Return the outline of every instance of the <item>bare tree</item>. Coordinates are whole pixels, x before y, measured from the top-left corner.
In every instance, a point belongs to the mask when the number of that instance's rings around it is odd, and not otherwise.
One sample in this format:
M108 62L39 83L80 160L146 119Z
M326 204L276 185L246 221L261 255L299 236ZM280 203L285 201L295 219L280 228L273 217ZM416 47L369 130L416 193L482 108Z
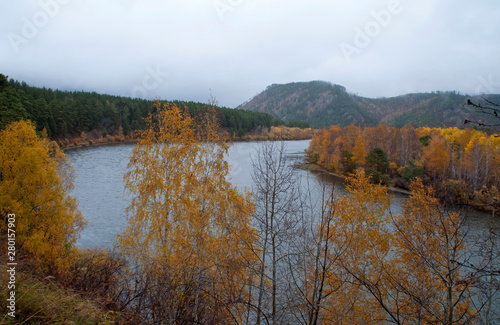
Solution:
M468 281L473 287L475 298L473 301L474 308L480 312L483 322L488 325L493 324L499 320L498 307L500 303L500 299L499 295L500 291L500 251L499 247L500 237L497 232L493 227L489 226L488 228L475 234L475 238L471 238L468 246L470 247L472 258L465 260L455 262L468 272Z
M334 192L334 182L330 187L323 183L319 195L309 187L302 189L302 203L300 212L301 218L301 230L300 235L297 239L297 245L293 247L293 253L289 254L290 282L294 285L290 293L295 299L295 306L294 315L298 323L311 325L321 323L322 308L324 300L337 291L324 283L329 273L332 273L336 260L335 256L340 256L342 248L333 253L336 249L332 243L334 234L331 230L331 224L335 221L336 203L336 196Z
M289 247L289 239L292 235L297 224L296 213L298 206L298 179L286 156L286 142L260 142L256 155L252 157L255 206L254 226L258 229L259 238L258 242L259 256L257 295L256 310L257 308L256 324L261 324L264 315L274 324L278 323L280 318L283 314L285 302L281 298L286 296L281 293L285 290L286 284L280 285L280 279L286 278L278 274L284 272L285 268L279 266L284 264Z

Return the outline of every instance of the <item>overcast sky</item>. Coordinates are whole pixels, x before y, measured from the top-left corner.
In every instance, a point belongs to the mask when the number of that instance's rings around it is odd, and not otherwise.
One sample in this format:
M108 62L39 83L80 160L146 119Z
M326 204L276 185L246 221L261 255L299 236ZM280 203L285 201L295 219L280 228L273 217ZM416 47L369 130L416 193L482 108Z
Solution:
M500 1L496 0L355 0L200 0L178 1L154 0L66 0L16 1L0 0L0 73L35 86L66 90L80 90L134 97L188 100L207 102L211 92L223 106L235 107L248 100L273 83L322 80L345 86L349 92L368 97L387 97L413 92L456 90L467 94L500 92Z

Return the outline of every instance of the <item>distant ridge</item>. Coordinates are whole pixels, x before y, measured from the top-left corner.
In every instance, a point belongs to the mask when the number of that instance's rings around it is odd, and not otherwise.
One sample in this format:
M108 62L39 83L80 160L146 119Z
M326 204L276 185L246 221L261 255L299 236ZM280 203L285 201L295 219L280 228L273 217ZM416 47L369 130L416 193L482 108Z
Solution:
M312 127L320 128L332 125L346 126L351 124L358 125L375 125L382 121L392 126L401 127L408 124L416 126L440 127L445 126L458 126L463 125L464 120L487 121L486 117L462 106L469 99L485 97L494 102L500 102L500 95L469 96L455 92L447 92L417 93L387 98L367 98L348 93L345 87L324 81L312 81L308 82L297 82L285 84L274 84L269 86L262 92L247 102L237 107L245 110L268 113L282 120L294 120L307 122Z

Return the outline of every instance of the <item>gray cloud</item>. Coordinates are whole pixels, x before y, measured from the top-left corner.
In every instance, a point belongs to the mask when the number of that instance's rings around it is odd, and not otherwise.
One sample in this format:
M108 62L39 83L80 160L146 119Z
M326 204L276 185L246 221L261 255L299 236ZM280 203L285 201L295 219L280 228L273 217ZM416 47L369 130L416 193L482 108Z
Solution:
M134 1L128 0L112 1L41 0L2 2L0 13L0 72L33 85L70 90L87 90L126 96L136 95L152 98L191 100L206 102L212 91L222 105L234 107L249 99L270 84L314 80L324 80L343 85L351 92L370 97L391 96L418 91L455 90L467 93L500 91L500 68L498 64L500 45L500 2L491 0L473 2L462 0L366 0L354 1L216 0L199 0L168 2L158 0Z

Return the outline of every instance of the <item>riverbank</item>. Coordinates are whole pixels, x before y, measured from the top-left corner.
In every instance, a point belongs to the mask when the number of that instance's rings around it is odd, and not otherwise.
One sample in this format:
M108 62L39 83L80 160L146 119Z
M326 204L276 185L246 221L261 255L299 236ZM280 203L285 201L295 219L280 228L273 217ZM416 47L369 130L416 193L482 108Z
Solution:
M345 175L340 174L329 171L322 167L316 164L308 162L303 162L305 163L293 165L294 168L311 171L314 172L319 172L327 174L343 180L347 178ZM410 191L404 189L386 185L386 188L391 192L395 192L407 195L411 195Z
M453 206L466 206L478 212L485 213L491 213L492 217L498 215L495 213L498 209L497 207L496 210L492 204L483 205L472 202L472 203L457 202L449 201L450 199L448 197L448 201L443 199L444 198L439 198L442 204L449 204ZM322 167L316 164L312 163L306 161L305 163L293 165L294 168L316 172L324 173L343 180L347 178L345 175L340 174L329 171ZM412 195L411 191L393 186L385 185L389 192L398 193L405 195Z
M56 142L63 151L78 149L89 147L94 147L106 145L123 144L133 144L138 142L138 138L134 134L124 135L121 132L116 135L108 135L104 136L100 133L96 131L92 131L87 133L82 132L79 137L52 139L52 141ZM230 136L229 133L221 129L221 136L226 138L231 142L243 142L266 141L277 141L282 140L287 141L310 140L315 132L315 130L308 129L309 132L296 132L298 128L278 127L272 127L268 132L251 132L242 136Z
M138 139L128 139L126 140L120 141L98 142L87 142L76 145L75 144L66 146L60 146L61 150L63 150L63 152L80 149L92 147L109 146L114 145L129 144L133 144L137 143Z

